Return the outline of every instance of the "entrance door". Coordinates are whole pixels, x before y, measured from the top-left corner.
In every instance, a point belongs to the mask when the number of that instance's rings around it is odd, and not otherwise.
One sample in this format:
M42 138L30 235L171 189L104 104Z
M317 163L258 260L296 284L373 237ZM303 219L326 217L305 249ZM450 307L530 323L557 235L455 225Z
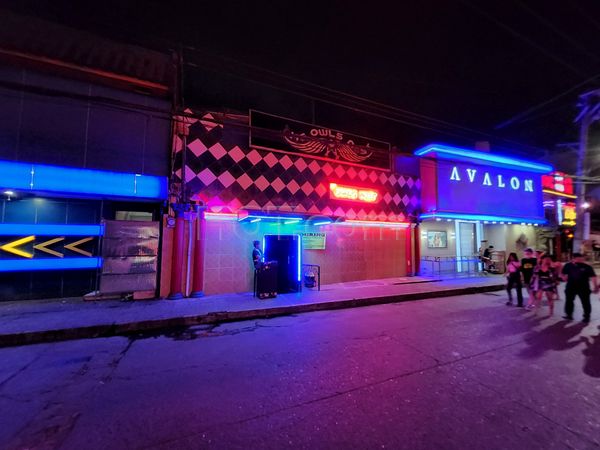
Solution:
M265 235L264 252L265 261L278 261L278 293L297 292L300 288L300 269L301 265L300 256L301 244L299 235Z
M473 258L477 251L476 244L476 224L469 222L459 222L459 241L458 256L469 259ZM461 261L457 266L459 272L468 272L471 264L467 261Z

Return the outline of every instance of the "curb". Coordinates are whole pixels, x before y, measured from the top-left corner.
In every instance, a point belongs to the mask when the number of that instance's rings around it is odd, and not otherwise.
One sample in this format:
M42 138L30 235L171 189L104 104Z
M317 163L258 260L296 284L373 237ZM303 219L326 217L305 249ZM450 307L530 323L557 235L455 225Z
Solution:
M318 311L343 309L436 298L491 292L506 289L504 284L476 286L418 293L398 294L384 296L295 305L240 311L230 311L216 312L200 315L186 316L122 323L116 323L29 332L5 334L0 334L0 347L6 347L71 340L120 336L131 336L140 332L157 331L172 328L183 328L198 325L214 324L237 321L256 319L262 319L288 315Z

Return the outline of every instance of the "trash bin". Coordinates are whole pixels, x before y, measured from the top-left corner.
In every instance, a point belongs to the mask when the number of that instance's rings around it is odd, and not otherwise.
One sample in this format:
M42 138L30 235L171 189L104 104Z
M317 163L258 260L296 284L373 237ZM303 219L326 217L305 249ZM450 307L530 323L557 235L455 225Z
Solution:
M315 287L317 282L316 278L316 274L314 271L310 270L304 273L304 283L305 287L309 288L313 288Z

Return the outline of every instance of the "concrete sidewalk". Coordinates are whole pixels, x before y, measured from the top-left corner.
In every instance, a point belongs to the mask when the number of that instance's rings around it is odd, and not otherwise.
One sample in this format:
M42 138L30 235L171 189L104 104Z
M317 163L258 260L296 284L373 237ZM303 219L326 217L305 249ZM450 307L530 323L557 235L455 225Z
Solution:
M9 302L0 303L0 347L64 340L125 335L169 328L271 317L321 310L347 308L438 297L442 297L500 290L504 288L504 276L487 276L474 278L438 279L419 277L396 278L324 285L321 290L306 289L300 293L283 294L274 299L259 300L250 293L207 296L199 299L132 301L103 300L99 301L84 301L80 298L53 300Z

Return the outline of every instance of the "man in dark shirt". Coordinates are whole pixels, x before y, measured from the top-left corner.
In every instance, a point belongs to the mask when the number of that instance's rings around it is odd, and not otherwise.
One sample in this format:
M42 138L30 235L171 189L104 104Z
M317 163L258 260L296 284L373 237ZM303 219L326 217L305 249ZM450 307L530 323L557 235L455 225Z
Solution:
M483 270L489 272L495 268L494 264L491 258L491 255L494 248L491 244L490 246L485 249L483 253L482 260L484 265Z
M583 322L590 322L591 308L590 298L591 292L589 281L591 279L594 286L594 293L598 292L598 284L595 272L592 267L584 262L583 256L579 253L574 253L572 261L566 264L562 269L563 279L567 282L565 292L566 298L564 319L573 320L574 303L575 297L579 295L584 312Z
M253 262L255 269L259 269L261 267L263 260L263 254L260 248L260 241L256 240L252 242L254 247L252 253Z
M491 245L485 249L483 255L484 258L490 258L491 256L491 252L493 251L494 247L495 246Z
M521 261L521 271L523 274L524 284L527 290L529 297L529 303L531 304L533 300L533 294L531 290L530 284L533 274L535 268L537 264L537 260L534 254L533 249L527 248L524 252L524 257Z

